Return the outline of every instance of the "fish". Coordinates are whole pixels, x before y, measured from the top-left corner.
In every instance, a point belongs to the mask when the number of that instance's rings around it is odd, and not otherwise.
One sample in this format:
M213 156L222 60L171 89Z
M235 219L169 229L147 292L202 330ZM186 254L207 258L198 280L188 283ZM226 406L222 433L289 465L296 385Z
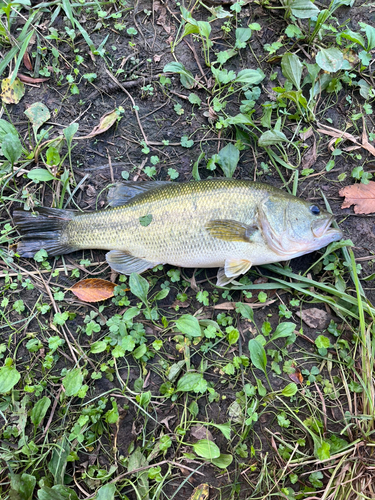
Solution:
M224 286L248 271L252 266L285 261L319 249L343 237L342 230L332 227L334 216L310 202L289 194L273 186L253 181L217 178L213 179L178 183L166 181L127 182L116 185L108 193L108 207L102 210L87 212L76 210L37 207L34 211L15 210L13 216L22 238L17 248L17 254L21 257L31 258L42 248L46 250L49 256L60 255L84 249L97 249L108 250L106 261L114 271L123 274L141 273L160 264L191 268L219 268L216 285Z

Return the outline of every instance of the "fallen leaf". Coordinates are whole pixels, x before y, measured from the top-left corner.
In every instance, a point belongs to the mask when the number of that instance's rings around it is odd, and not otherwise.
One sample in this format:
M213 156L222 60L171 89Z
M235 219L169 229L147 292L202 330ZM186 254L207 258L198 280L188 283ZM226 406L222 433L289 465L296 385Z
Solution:
M207 483L203 483L196 487L193 492L189 499L190 500L208 500L209 498L209 486Z
M311 328L322 330L328 326L330 319L330 315L326 311L316 308L312 308L306 309L300 312L296 312L296 315L301 318L304 323Z
M33 66L28 52L26 51L24 54L23 59L23 63L27 70L31 71L33 70Z
M36 84L45 82L49 80L49 78L33 78L28 76L21 73L18 73L17 76L21 82L28 84Z
M166 12L167 12L165 7L161 5L159 0L154 1L154 11L159 13L159 16L156 22L158 25L162 26L165 31L169 36L171 33L171 26L167 23Z
M94 127L92 131L88 135L74 138L78 140L88 139L105 132L118 120L120 116L119 112L115 108L115 110L109 112L105 114L101 117L98 125Z
M38 130L44 123L50 119L50 113L47 107L41 102L34 103L24 112L31 122L35 136L36 136Z
M357 214L370 214L375 212L375 182L371 181L367 184L359 183L343 188L339 191L339 195L345 197L345 199L341 207L342 209L347 208L354 204L354 212Z
M214 441L213 437L211 433L205 426L201 425L196 425L192 427L190 432L192 436L198 440L205 439L207 439L211 441Z
M114 289L117 285L116 284L106 280L95 278L93 279L84 279L73 285L70 290L81 300L87 302L96 302L104 300L114 296Z
M10 85L11 77L2 80L1 89L2 89L1 98L4 104L18 104L24 95L25 91L24 84L17 78L15 78L14 82Z
M328 135L335 138L335 139L340 138L351 141L359 147L361 147L369 152L375 157L375 149L368 141L365 126L363 124L362 143L358 141L359 138L354 137L353 135L343 131L341 131L332 127L318 123L319 126L324 128L317 129L318 132ZM330 141L330 148L333 148L334 141Z
M316 145L315 137L314 140L313 144L307 151L303 156L302 161L302 168L304 169L308 169L312 167L315 163L317 158Z
M294 363L290 366L296 370L292 373L289 373L289 378L294 382L297 384L302 384L303 380L304 380L302 375L301 372L297 366Z

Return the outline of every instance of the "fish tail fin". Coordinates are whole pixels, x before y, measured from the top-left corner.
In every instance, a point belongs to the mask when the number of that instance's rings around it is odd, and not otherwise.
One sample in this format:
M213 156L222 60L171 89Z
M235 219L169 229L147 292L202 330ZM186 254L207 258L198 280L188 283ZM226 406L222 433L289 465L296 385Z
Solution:
M50 256L66 254L77 250L77 247L70 244L67 229L68 223L75 218L77 211L73 210L46 208L37 208L34 212L19 210L15 210L13 214L13 218L23 239L18 243L17 252L21 257L33 257L40 249L45 249Z

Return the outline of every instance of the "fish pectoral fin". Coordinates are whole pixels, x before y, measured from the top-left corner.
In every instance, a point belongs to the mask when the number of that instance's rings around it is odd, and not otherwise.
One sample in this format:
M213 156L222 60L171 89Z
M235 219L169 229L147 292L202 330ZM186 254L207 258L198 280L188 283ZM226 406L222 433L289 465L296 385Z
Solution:
M217 275L217 286L224 286L228 284L234 280L238 276L247 272L251 268L252 264L249 260L241 259L227 259L223 268L220 268Z
M228 241L236 241L251 242L251 238L254 234L259 228L257 224L250 224L250 225L239 222L235 220L227 220L224 219L220 220L213 220L209 221L206 225L206 229L210 234L212 236L216 238Z
M129 275L133 273L141 273L146 270L154 267L161 263L156 263L148 261L148 260L135 257L125 252L117 250L112 250L106 254L106 260L112 269L117 272L122 274Z
M121 206L125 204L130 200L141 194L172 183L168 181L154 181L136 182L130 181L128 182L115 184L115 186L110 189L107 196L107 200L108 204L112 207L117 207Z

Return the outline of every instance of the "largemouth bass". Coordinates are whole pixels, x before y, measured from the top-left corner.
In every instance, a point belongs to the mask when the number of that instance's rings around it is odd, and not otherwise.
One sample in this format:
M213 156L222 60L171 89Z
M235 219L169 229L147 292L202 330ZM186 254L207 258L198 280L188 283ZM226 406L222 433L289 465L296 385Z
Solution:
M100 249L109 250L105 258L113 270L123 274L140 273L159 264L167 264L184 267L219 267L218 285L222 286L249 270L251 266L287 260L319 249L334 241L342 239L342 232L331 227L333 216L313 204L268 185L246 180L217 179L182 183L162 182L154 181L122 184L112 189L107 197L111 208L86 213L77 211L46 208L36 208L35 213L18 210L14 212L14 219L23 237L16 252L23 257L32 257L43 247L49 255L61 255L81 249Z

